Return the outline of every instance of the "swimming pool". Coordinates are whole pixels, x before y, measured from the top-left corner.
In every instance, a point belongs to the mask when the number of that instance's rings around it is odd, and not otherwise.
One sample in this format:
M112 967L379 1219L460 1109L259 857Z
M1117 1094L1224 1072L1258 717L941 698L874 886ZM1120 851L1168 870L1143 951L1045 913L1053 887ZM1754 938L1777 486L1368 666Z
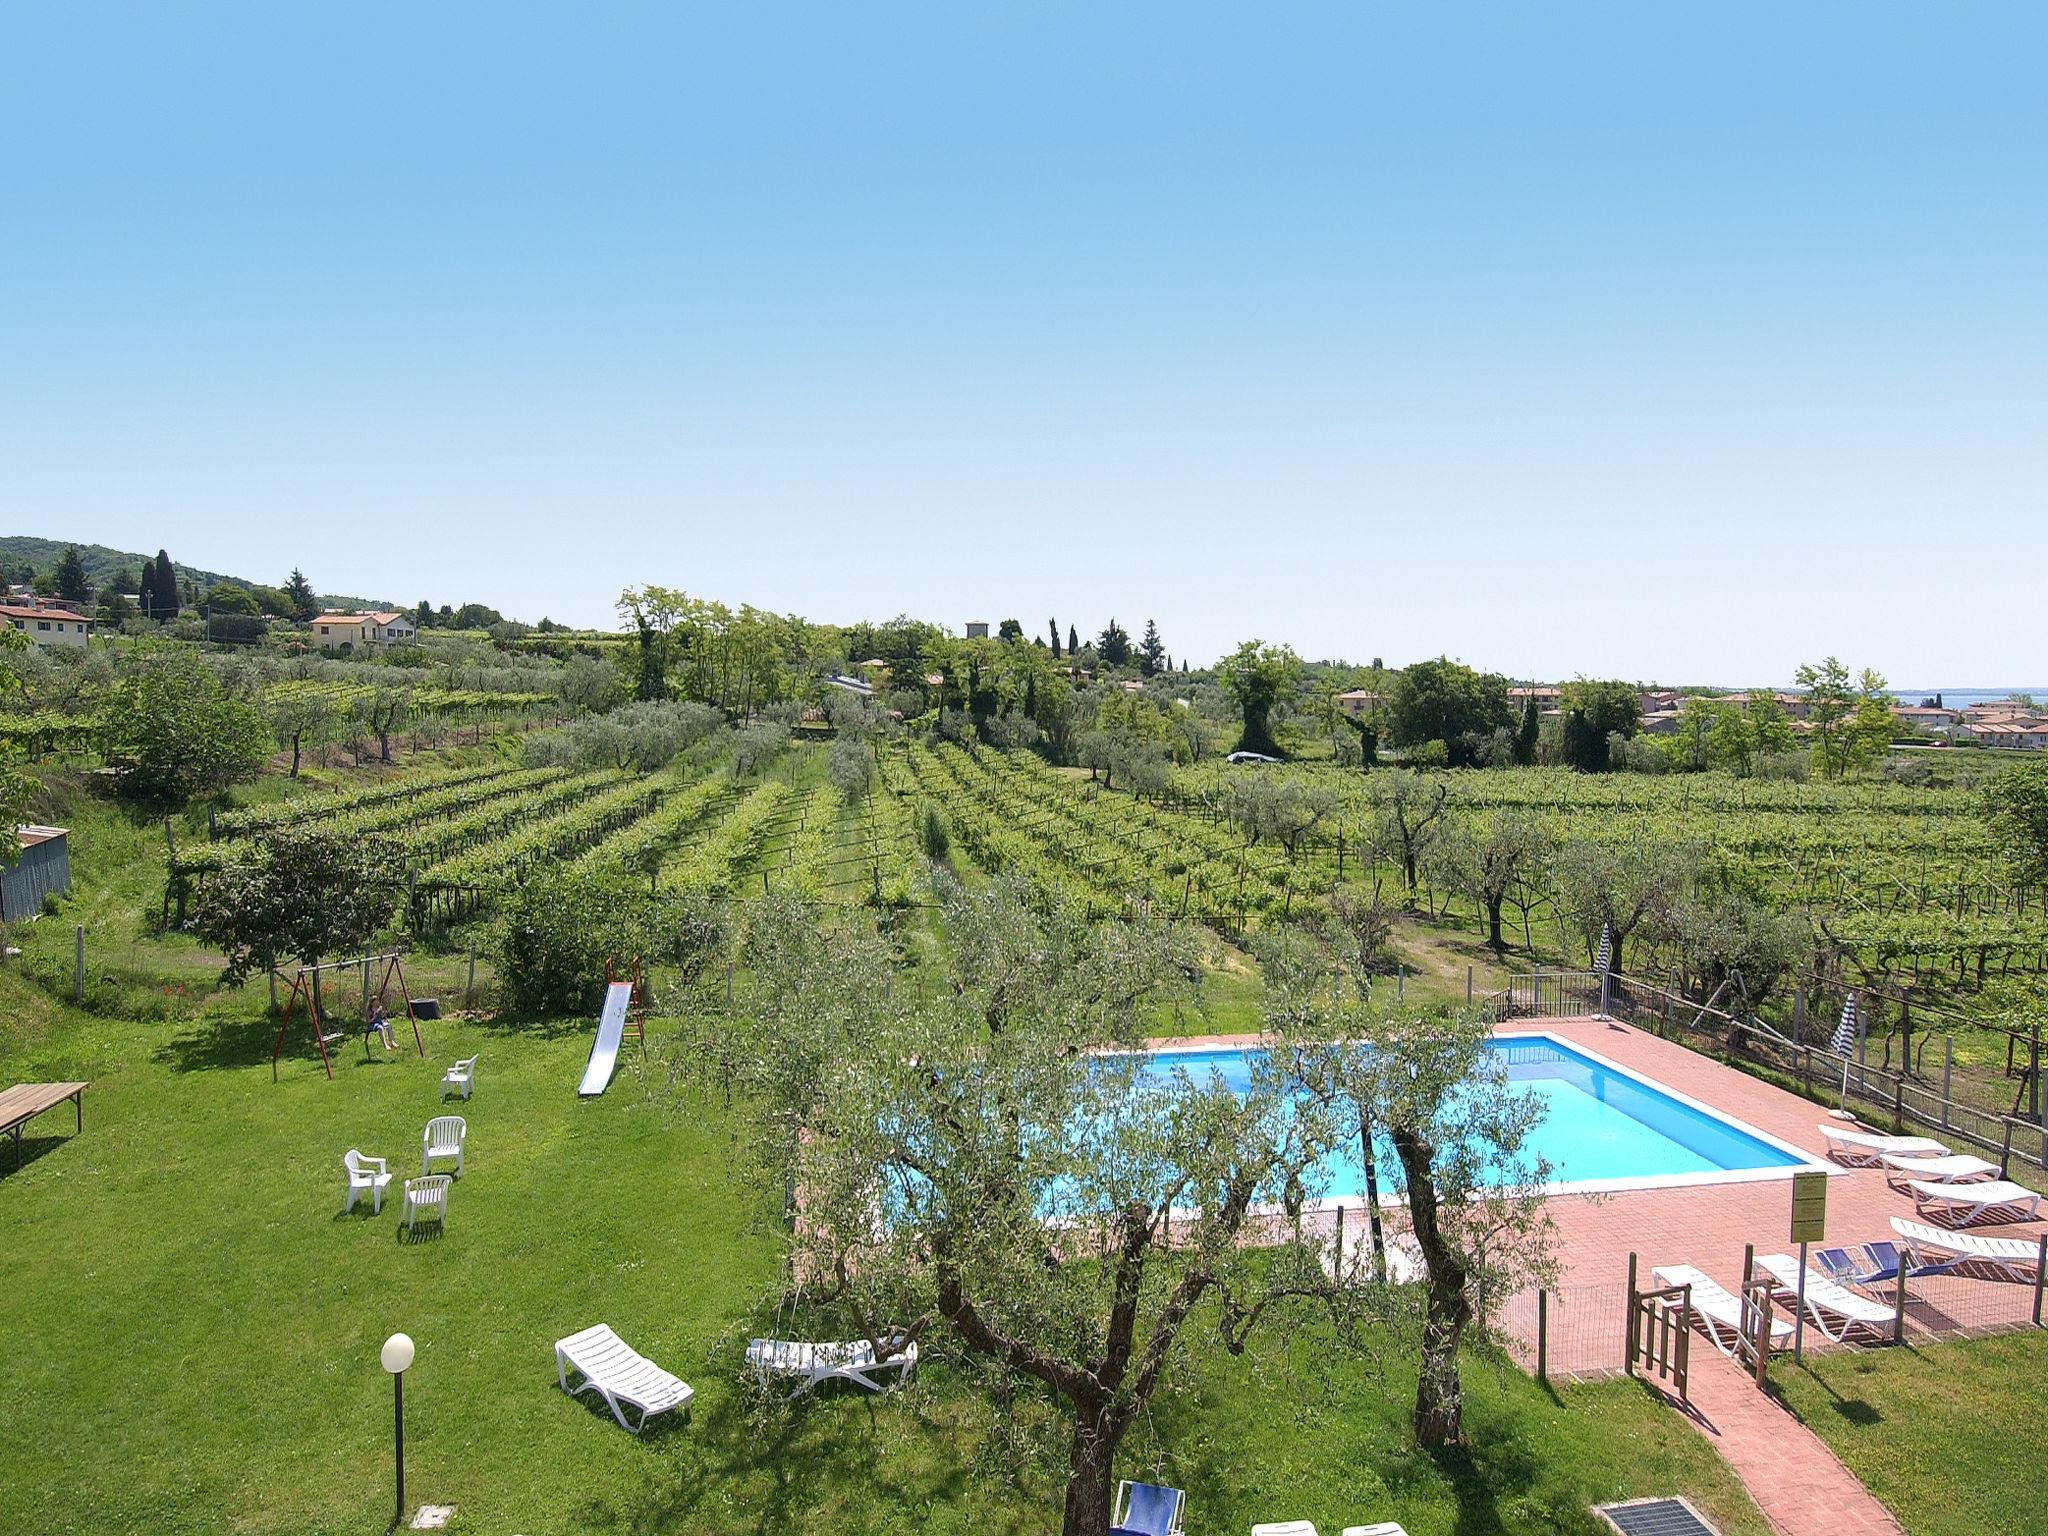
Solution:
M1828 1167L1825 1163L1781 1141L1549 1034L1494 1037L1486 1045L1515 1087L1536 1095L1543 1114L1524 1145L1527 1153L1548 1163L1550 1189L1589 1192L1782 1178L1796 1170ZM1199 1082L1216 1081L1240 1093L1248 1086L1251 1061L1264 1054L1255 1048L1162 1048L1150 1056L1141 1072L1166 1086L1177 1069ZM1324 1165L1327 1199L1359 1199L1363 1189L1363 1165L1354 1152ZM1392 1161L1390 1150L1380 1147L1383 1182Z

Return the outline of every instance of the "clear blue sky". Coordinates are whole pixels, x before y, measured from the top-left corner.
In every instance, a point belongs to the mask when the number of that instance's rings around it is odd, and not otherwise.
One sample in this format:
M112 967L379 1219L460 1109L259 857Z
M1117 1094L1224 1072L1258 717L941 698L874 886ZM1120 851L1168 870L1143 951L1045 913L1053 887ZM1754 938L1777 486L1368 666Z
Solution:
M1442 652L1512 673L1763 682L1829 650L1910 684L2039 683L2048 673L2048 91L2048 7L2020 5L961 5L928 6L9 5L0 21L0 528L149 549L275 581L299 563L319 587L604 622L621 584L649 580L816 617L1159 623L1173 652L1205 661L1247 635L1390 664Z

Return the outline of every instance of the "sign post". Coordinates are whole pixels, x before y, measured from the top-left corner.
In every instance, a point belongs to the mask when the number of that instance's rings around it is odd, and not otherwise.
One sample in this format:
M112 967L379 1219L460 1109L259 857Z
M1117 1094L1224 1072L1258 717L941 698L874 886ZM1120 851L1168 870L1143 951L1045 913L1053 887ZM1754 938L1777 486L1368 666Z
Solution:
M1803 1359L1803 1336L1809 1244L1825 1240L1825 1220L1828 1174L1820 1170L1796 1172L1793 1176L1792 1204L1789 1237L1799 1245L1797 1293L1794 1328L1794 1358L1796 1363Z

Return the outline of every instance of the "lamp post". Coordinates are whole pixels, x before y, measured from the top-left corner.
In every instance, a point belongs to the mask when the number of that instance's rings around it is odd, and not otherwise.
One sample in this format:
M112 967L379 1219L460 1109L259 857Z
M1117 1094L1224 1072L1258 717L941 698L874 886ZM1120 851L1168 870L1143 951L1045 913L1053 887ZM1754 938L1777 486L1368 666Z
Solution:
M401 1524L404 1518L403 1435L402 1381L404 1373L412 1363L415 1355L414 1342L405 1333L396 1333L385 1341L380 1354L380 1363L393 1378L396 1481L396 1511L394 1525Z

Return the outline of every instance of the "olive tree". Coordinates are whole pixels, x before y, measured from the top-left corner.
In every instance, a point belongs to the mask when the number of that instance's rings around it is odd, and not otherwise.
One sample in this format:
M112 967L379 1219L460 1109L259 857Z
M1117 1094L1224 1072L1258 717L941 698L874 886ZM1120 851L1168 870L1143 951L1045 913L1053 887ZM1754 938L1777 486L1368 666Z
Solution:
M1433 850L1430 862L1443 883L1470 896L1482 916L1489 946L1499 954L1505 947L1502 930L1502 910L1518 887L1531 885L1540 878L1554 841L1540 819L1523 810L1508 809L1494 812L1483 820L1448 823Z
M1503 1061L1488 1048L1489 1022L1483 1011L1424 1005L1378 1009L1366 979L1298 944L1270 949L1265 1019L1273 1044L1273 1059L1363 1158L1375 1274L1388 1275L1378 1194L1381 1171L1405 1210L1408 1240L1423 1272L1418 1287L1391 1287L1384 1306L1368 1313L1396 1326L1386 1331L1392 1340L1411 1341L1419 1364L1412 1434L1425 1448L1456 1444L1462 1436L1461 1344L1489 1331L1482 1301L1552 1279L1551 1226L1541 1195L1550 1169L1526 1144L1543 1111L1536 1096L1511 1084ZM1338 1285L1329 1299L1356 1316L1356 1291ZM1341 1251L1331 1257L1340 1277L1359 1269ZM1401 1303L1412 1308L1401 1329Z
M1294 687L1301 670L1300 660L1290 648L1247 640L1219 664L1219 678L1240 713L1243 725L1237 749L1276 757L1282 755L1273 737L1271 715Z
M942 875L936 880L950 974L931 994L891 984L892 951L868 928L824 932L811 909L772 897L756 904L745 943L750 992L685 1044L682 1070L725 1073L751 1154L794 1201L786 1235L790 1271L825 1324L869 1340L885 1359L912 1344L953 1353L1006 1406L1020 1377L1054 1410L1067 1464L1062 1529L1069 1536L1097 1536L1109 1526L1117 1449L1191 1348L1241 1348L1251 1329L1328 1287L1321 1264L1289 1221L1333 1145L1328 1117L1294 1107L1292 1090L1269 1064L1256 1065L1244 1094L1179 1074L1167 1085L1134 1053L1154 1012L1194 975L1197 951L1187 931L1145 917L1094 924L1040 906L1022 884L1000 879L972 893Z
M242 847L205 881L193 925L200 937L222 951L226 959L222 982L237 987L254 974L268 974L291 958L309 966L366 946L390 918L399 893L394 873L399 858L395 849L376 840L323 827L287 825L265 833ZM318 1005L318 972L315 973L315 1009Z
M1579 924L1592 957L1603 927L1612 939L1608 973L1619 976L1624 945L1640 930L1661 934L1667 927L1674 909L1690 889L1697 869L1697 855L1690 846L1656 838L1640 827L1622 840L1582 837L1566 841L1558 851L1554 864L1560 900L1567 914Z

